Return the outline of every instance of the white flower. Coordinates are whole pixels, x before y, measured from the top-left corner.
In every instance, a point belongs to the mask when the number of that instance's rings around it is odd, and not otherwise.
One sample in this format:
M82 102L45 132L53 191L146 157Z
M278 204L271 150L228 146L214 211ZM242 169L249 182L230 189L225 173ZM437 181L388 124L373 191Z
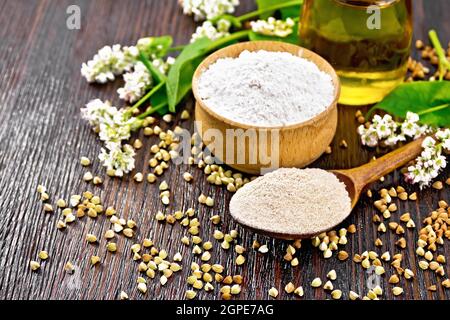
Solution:
M202 25L197 27L196 32L192 36L190 42L192 43L196 41L197 39L201 38L206 37L214 41L221 38L229 35L229 30L232 24L228 20L220 19L217 24L216 28L211 21L204 21Z
M450 129L446 128L447 129L439 130L435 135L436 139L440 140L441 146L445 151L450 152Z
M102 148L99 158L103 165L109 170L114 170L116 176L120 177L124 174L128 173L134 169L135 165L135 158L134 160L135 153L134 149L128 144L122 145L118 143L106 143L106 148Z
M450 129L446 128L448 129L441 130L436 133L436 138L440 140L441 141L445 141L450 139Z
M253 32L269 36L286 37L292 34L295 23L293 19L289 18L285 20L278 20L270 16L267 20L259 20L251 22L251 27Z
M402 134L408 137L412 137L416 139L416 138L421 136L429 130L429 127L425 125L424 126L418 125L419 117L417 114L411 112L407 112L405 121L401 124L401 128Z
M127 140L131 137L131 132L139 128L141 124L141 120L134 117L129 117L126 111L120 110L115 109L117 108L111 107L115 110L105 118L101 119L99 127L99 138L103 141L107 143L121 143L121 141Z
M425 134L433 131L432 128L426 125L419 125L419 116L413 112L408 112L404 121L401 123L394 121L390 115L381 116L377 115L373 116L372 123L367 127L363 125L358 127L357 131L360 136L362 144L371 147L377 146L381 141L386 145L392 146L401 141L406 141L407 138L417 139ZM415 160L415 164L408 167L408 171L405 175L407 181L413 183L419 183L421 188L430 184L431 181L438 176L441 170L447 166L447 158L442 154L443 150L450 150L450 129L444 129L436 132L434 137L426 137L422 143L422 151L420 156Z
M362 125L358 128L358 132L361 137L362 144L372 147L376 146L381 141L383 141L385 145L392 146L396 145L399 142L405 141L409 138L417 139L431 130L427 125L418 125L419 117L416 113L408 112L404 121L401 123L396 122L391 115L387 114L382 117L378 115L374 115L371 123L368 128Z
M376 115L374 116L373 123L374 129L376 130L379 140L385 139L391 136L395 133L396 130L398 125L397 124L388 113L381 118L380 116Z
M109 101L104 102L99 99L94 99L96 100L92 100L86 104L85 108L81 108L82 119L89 121L90 125L95 127L99 126L102 119L108 117L112 117L116 110L116 109L112 107Z
M370 147L375 147L378 143L378 136L376 131L373 127L365 128L365 126L361 124L358 128L358 133L361 137L361 141L363 145L366 145Z
M235 11L235 7L239 5L239 0L178 0L183 9L184 14L190 15L194 15L194 19L197 21L202 20L209 20L225 14L230 14Z
M405 120L408 122L415 123L419 122L420 119L418 114L408 111L406 115Z
M138 49L135 47L122 47L118 44L111 46L105 46L99 50L97 54L95 54L92 60L82 64L81 71L82 76L84 76L88 82L92 82L105 83L114 80L116 76L130 70L134 64L139 53Z
M431 137L426 137L423 142L422 145L422 146L426 151L429 150L429 151L433 149L435 147L436 143L436 141Z
M441 155L440 155L436 158L434 166L435 168L436 169L445 168L447 164L447 160L445 156Z
M143 38L139 39L136 45L137 49L144 54L146 54L150 60L153 60L159 58L164 55L166 54L165 50L166 48L161 44L155 44L156 38L152 37L145 37L147 38Z
M437 140L431 137L425 138L422 144L423 150L421 154L416 160L415 165L409 167L406 176L407 180L413 183L419 183L421 188L430 184L433 179L437 177L442 169L446 167L447 163L447 159L442 153L442 149L447 149L445 145L450 134L450 129L448 129L438 131L435 135Z
M116 176L120 176L133 170L135 161L134 158L135 152L133 148L127 144L122 146L122 142L129 139L131 135L131 131L138 129L142 124L142 120L130 116L127 110L119 110L111 105L109 102L103 102L99 99L95 99L86 104L86 107L81 109L82 115L84 119L88 120L90 124L96 127L100 139L105 142L105 148L102 148L99 158L105 167L109 170L114 170Z
M448 138L444 140L442 144L443 148L448 152L450 152L450 138Z
M158 69L160 73L165 74L167 74L170 68L170 66L174 64L175 62L175 58L171 57L168 57L165 62L163 59L155 59L152 61L152 65Z
M117 90L120 98L131 103L132 103L138 100L151 88L152 84L152 78L150 73L142 62L137 62L134 66L133 72L125 73L123 77L125 82L125 86Z
M400 142L406 141L406 139L405 135L401 134L397 134L394 132L392 132L390 136L385 139L384 143L388 146L394 146Z
M98 99L95 99L86 104L86 107L81 109L82 117L87 120L88 120L91 125L98 129L100 139L108 143L112 142L116 143L120 143L121 141L129 139L131 132L139 128L142 121L134 117L130 117L126 110L119 110L111 105L108 101L104 102Z

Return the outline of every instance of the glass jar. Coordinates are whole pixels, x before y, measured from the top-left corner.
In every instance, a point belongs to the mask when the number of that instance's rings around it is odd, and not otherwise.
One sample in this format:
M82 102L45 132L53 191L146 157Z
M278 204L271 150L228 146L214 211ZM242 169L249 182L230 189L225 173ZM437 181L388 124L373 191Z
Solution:
M412 40L412 0L305 0L301 21L300 38L303 46L316 52L331 63L340 77L342 88L339 103L351 105L359 105L375 103L383 99L387 94L404 80L407 70L407 62L409 57Z

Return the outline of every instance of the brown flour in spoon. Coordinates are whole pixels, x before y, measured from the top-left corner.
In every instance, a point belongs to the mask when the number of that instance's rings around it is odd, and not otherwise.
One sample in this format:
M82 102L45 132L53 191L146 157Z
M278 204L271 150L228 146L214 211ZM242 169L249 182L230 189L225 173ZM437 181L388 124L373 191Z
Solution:
M282 168L256 179L238 190L231 200L230 205L230 212L235 220L249 227L274 233L293 234L306 234L311 235L321 231L329 229L345 219L351 210L351 201L343 183L333 174L321 169L308 169Z

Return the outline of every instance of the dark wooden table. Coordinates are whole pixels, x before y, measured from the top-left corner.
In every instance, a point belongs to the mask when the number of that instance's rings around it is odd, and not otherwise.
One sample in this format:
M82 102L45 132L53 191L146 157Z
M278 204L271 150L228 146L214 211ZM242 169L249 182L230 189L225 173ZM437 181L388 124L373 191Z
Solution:
M91 1L62 1L2 0L0 4L0 254L0 299L116 299L122 289L133 299L170 299L183 298L190 264L193 259L191 249L180 244L180 238L188 233L178 225L163 225L154 220L155 212L164 209L158 198L158 185L138 184L128 177L121 180L106 178L103 186L95 188L81 180L86 170L79 165L79 157L86 156L95 159L101 147L87 124L81 119L79 109L92 98L111 99L118 103L116 91L121 81L103 86L88 85L80 75L80 65L105 44L133 44L142 36L172 34L177 44L185 44L196 27L192 19L183 15L175 0ZM213 262L224 264L227 274L240 274L245 278L239 299L267 299L270 286L278 287L280 299L294 299L282 289L290 281L305 288L305 299L324 299L330 297L322 290L313 290L309 284L315 276L324 279L328 270L335 269L338 275L335 286L343 291L346 299L350 289L363 295L367 293L366 282L369 275L353 261L339 262L335 255L326 261L319 250L306 241L297 254L301 265L292 267L282 259L289 242L261 237L241 229L232 221L228 213L228 205L231 195L222 188L211 186L199 169L172 165L164 176L171 186L174 197L169 210L195 208L199 213L202 237L212 239L213 226L208 218L213 213L222 215L223 222L217 227L225 232L235 228L240 232L239 243L248 248L246 265L239 267L234 264L235 254L221 249L214 240ZM145 296L136 289L137 265L129 257L132 240L118 237L118 254L105 253L105 239L96 247L85 242L86 233L101 235L111 226L104 216L96 220L85 218L62 232L54 228L59 214L44 214L36 190L38 183L48 187L52 202L89 189L102 196L105 204L115 206L122 217L135 219L139 226L136 238L150 237L158 248L166 248L171 256L179 250L183 255L183 271L173 276L163 288L157 280L149 282L149 291ZM420 271L414 250L418 230L407 230L405 236L408 243L406 250L399 250L394 244L398 237L390 231L381 235L383 247L375 249L376 227L371 221L375 209L368 197L363 197L350 218L341 226L356 225L357 231L342 248L352 254L370 250L404 253L404 265L417 273L414 280L400 282L406 293L397 299L450 299L450 291L442 289L440 282L432 271ZM314 166L325 168L348 168L366 163L376 152L361 147L355 132L355 108L341 107L339 111L339 127L333 146L333 153L322 157ZM445 0L424 1L415 0L415 37L427 40L426 33L430 27L437 28L444 42L450 40L449 2ZM408 187L408 191L418 191L419 201L399 202L400 213L410 211L418 229L422 226L421 220L436 207L439 199L449 200L450 186L440 191ZM81 7L81 30L66 29L66 9L72 3ZM29 263L43 248L49 252L50 258L38 272L30 272ZM213 195L217 204L212 210L198 205L197 198L201 192ZM372 190L398 183L402 179L398 171L385 178L385 183L373 186ZM264 255L251 250L251 244L255 239L268 244L270 251ZM386 279L394 270L386 265L387 272L381 283L384 290L383 298L394 298ZM137 158L137 167L146 172L148 153L142 150ZM91 268L89 258L93 254L101 255L103 262L102 266ZM69 259L77 267L74 275L67 275L62 268ZM193 172L195 183L187 185L180 176L186 170ZM217 286L213 293L202 292L197 296L202 299L218 299L219 294ZM254 9L254 1L243 0L238 13ZM450 246L447 240L440 252L450 259ZM104 176L104 171L95 160L92 172ZM348 142L348 150L337 146L343 138ZM143 138L147 149L156 139ZM437 284L437 292L426 291L431 284ZM445 180L450 173L448 169L440 177ZM192 98L185 102L192 111ZM398 221L400 214L394 214L391 220ZM447 276L450 272L450 266L445 264Z

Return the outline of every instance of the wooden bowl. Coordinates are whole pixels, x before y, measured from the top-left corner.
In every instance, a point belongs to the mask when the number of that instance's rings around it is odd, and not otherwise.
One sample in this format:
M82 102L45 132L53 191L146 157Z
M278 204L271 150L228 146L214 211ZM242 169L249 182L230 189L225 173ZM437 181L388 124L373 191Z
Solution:
M215 156L231 167L243 172L254 174L262 174L268 168L267 163L260 161L260 148L258 143L250 143L249 139L242 140L234 139L230 142L224 138L222 142L218 141L204 134L210 129L218 130L225 138L228 129L241 130L255 129L258 140L264 138L267 142L267 148L261 151L271 157L271 147L278 147L278 167L304 167L311 163L321 156L330 144L335 134L337 125L337 103L340 92L340 84L338 76L332 66L325 60L314 52L298 46L282 42L264 41L254 41L235 44L217 51L205 59L199 66L194 74L192 86L194 96L196 100L195 115L196 125L200 124L198 131L207 147L210 143L221 144L223 151L222 155L227 155L227 150L232 147L231 151L234 155L234 161L229 161L225 156L221 156L212 150ZM239 123L221 116L207 106L200 96L198 86L201 74L218 59L229 57L237 58L245 50L254 51L262 50L280 52L287 52L306 59L316 64L318 68L331 76L335 89L335 96L333 102L322 112L313 118L303 122L284 126L268 127L255 126ZM238 150L245 150L245 161L236 162ZM272 139L272 130L277 130L278 139ZM256 156L257 161L250 161L251 156ZM241 144L245 143L244 149Z

